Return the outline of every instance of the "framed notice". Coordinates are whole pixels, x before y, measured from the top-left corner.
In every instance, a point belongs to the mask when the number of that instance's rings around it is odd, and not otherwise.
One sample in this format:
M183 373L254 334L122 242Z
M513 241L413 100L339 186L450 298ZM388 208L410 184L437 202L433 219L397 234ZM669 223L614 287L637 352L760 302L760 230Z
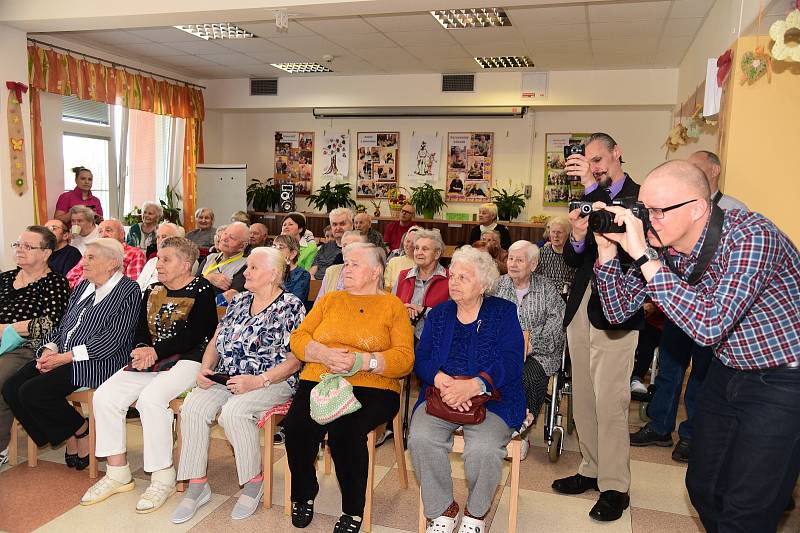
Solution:
M413 184L418 185L422 183L429 183L433 185L438 181L442 147L442 139L436 134L427 134L414 132L407 146L404 169L406 173L408 181Z
M359 132L357 136L357 197L380 198L388 198L388 192L397 187L398 181L397 163L398 159L399 137L399 132L369 132L365 133Z
M323 180L338 182L347 181L349 173L349 166L350 156L349 152L350 144L350 137L348 132L333 132L327 134L322 141L322 176Z
M276 131L275 136L275 158L274 177L277 184L284 183L294 183L296 195L310 195L312 188L313 170L314 132L284 132Z
M579 197L583 195L583 187L578 176L567 176L565 169L564 147L571 144L585 144L591 133L547 133L545 141L545 158L543 206L562 206L567 207L570 199Z
M494 135L490 132L474 132L454 133L448 133L447 158L446 202L463 202L486 203L491 197L492 188L493 144Z

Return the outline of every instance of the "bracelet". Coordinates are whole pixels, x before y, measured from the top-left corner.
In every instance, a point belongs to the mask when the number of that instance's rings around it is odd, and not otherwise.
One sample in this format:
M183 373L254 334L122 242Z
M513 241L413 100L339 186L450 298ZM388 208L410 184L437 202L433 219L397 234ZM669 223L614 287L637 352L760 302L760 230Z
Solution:
M270 379L266 377L265 373L260 375L260 376L262 380L262 388L268 388L272 383Z

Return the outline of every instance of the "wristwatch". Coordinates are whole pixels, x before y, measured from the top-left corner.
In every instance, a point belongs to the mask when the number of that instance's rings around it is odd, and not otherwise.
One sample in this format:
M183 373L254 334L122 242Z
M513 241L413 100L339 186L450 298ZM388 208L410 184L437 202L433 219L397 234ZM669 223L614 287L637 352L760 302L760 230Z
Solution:
M265 376L267 375L265 374L261 374L262 382L262 387L264 388L268 388L271 384L271 380Z
M657 251L649 246L645 248L643 255L634 261L637 268L641 268L644 264L652 260L658 259L659 255Z
M378 361L376 356L375 353L370 353L370 358L368 368L368 372L372 372L377 369L378 365Z

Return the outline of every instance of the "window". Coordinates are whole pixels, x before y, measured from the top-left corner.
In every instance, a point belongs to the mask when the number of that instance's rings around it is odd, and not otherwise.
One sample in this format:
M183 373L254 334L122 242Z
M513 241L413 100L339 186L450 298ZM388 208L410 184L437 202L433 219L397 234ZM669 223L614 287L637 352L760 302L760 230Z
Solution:
M73 168L77 166L83 166L91 170L93 175L93 180L92 193L99 198L106 217L113 216L109 208L109 173L110 139L91 137L65 132L63 136L64 182L64 190L72 190L75 186Z

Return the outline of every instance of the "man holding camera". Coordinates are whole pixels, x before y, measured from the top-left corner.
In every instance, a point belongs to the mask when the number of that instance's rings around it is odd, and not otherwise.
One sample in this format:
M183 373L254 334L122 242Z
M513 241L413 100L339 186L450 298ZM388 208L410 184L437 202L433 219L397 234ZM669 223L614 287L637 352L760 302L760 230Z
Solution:
M629 504L630 471L628 410L630 399L630 378L639 329L644 327L643 313L639 312L624 324L612 325L605 318L593 279L593 267L597 257L597 247L593 234L588 232L588 213L578 208L571 211L569 217L572 223L570 242L564 248L563 258L567 265L577 268L566 308L564 323L566 327L572 367L574 418L580 438L580 449L583 459L577 474L554 481L551 487L561 494L578 494L591 490L601 490L600 497L589 513L591 518L601 521L617 521ZM580 177L585 189L584 201L611 203L612 199L637 198L640 188L622 169L621 150L612 137L604 133L594 133L585 143L585 156L580 151L581 146L565 148L567 174Z
M800 253L790 239L761 214L738 210L723 211L710 200L709 184L701 170L686 161L669 161L651 172L642 186L639 199L648 216L636 217L630 210L616 206L604 207L625 232L596 234L598 261L595 272L604 312L612 324L624 322L638 310L648 296L660 307L668 318L700 344L713 347L714 355L697 398L694 435L686 480L687 490L706 530L717 532L774 532L795 485L800 467ZM635 259L635 266L624 272L617 257L619 247Z

